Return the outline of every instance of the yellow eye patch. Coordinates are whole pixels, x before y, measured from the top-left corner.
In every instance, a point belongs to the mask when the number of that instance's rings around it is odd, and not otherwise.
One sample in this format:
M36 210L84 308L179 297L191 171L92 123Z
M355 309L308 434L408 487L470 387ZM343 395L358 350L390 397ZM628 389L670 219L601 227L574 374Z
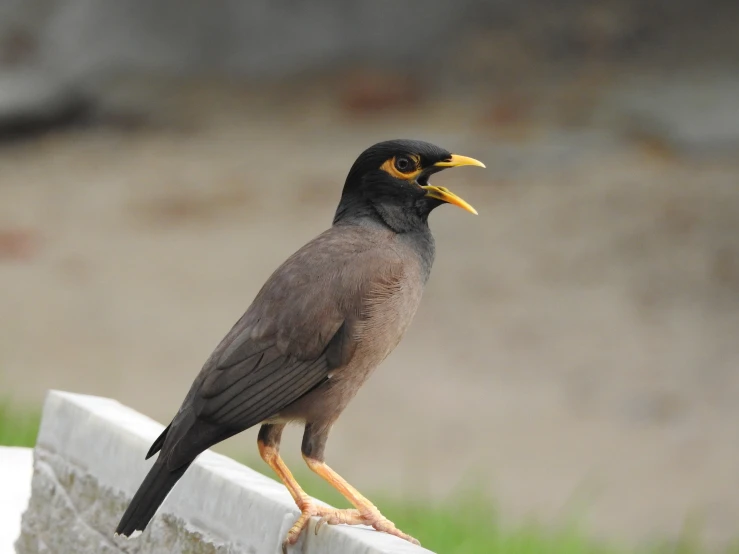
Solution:
M424 169L420 167L420 160L418 156L409 155L407 156L394 157L384 162L380 168L394 178L411 181L416 179ZM407 163L407 168L403 166Z

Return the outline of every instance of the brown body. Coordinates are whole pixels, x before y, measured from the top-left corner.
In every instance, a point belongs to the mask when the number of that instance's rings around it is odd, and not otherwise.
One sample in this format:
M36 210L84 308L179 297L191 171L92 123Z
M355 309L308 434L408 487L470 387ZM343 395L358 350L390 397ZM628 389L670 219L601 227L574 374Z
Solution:
M367 227L356 227L343 233L343 237L350 235L358 243L373 244L372 248L356 256L363 262L346 267L346 275L338 275L337 279L345 279L349 283L364 283L366 291L353 324L349 339L354 346L353 354L345 364L330 371L327 380L315 389L267 420L271 423L284 423L295 420L303 421L323 426L332 424L373 371L392 351L398 344L413 318L420 303L426 278L422 269L422 261L409 244L383 229ZM332 240L330 231L320 237L315 241ZM325 283L328 288L333 283Z
M362 225L337 225L318 236L290 257L267 281L248 310L216 349L197 377L171 428L181 431L168 433L163 444L163 452L169 452L169 466L173 468L189 461L196 440L198 448L206 448L230 435L262 422L283 423L294 420L313 424L313 429L328 429L370 374L399 342L417 310L428 273L426 257L433 256L433 243L424 237L431 251L420 253L413 241L372 224ZM250 384L249 378L270 365L269 373ZM188 441L180 440L186 428Z

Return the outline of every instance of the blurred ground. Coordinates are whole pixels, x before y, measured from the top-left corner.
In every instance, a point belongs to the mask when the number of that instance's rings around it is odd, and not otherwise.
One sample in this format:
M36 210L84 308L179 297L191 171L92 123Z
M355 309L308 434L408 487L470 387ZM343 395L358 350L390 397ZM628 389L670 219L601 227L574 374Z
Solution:
M598 79L455 95L455 102L379 85L375 93L346 90L337 98L324 83L300 83L277 90L197 84L181 88L177 97L148 91L144 118L121 118L0 146L0 385L19 399L38 404L49 387L110 396L164 422L174 413L200 366L279 263L330 223L347 169L360 151L377 140L400 137L426 139L488 163L488 171L454 170L436 177L479 209L479 218L446 206L431 216L439 253L424 302L405 341L373 377L336 426L328 449L329 461L360 489L441 495L465 483L478 483L498 498L504 518L536 517L548 523L583 510L593 531L628 540L677 535L691 521L713 543L736 537L739 518L739 370L739 164L736 120L739 85L734 72L711 82L685 75L672 81L625 75L604 85ZM226 451L255 451L255 433L230 440ZM299 431L292 430L284 447L288 461L299 463Z

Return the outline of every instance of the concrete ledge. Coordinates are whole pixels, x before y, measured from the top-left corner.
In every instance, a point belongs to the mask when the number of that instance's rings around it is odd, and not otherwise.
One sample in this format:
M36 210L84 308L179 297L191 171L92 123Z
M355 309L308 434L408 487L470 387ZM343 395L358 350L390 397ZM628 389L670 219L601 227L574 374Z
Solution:
M22 519L21 534L16 544L17 554L65 553L206 554L279 554L282 539L299 513L287 491L282 485L228 458L209 451L202 454L170 494L145 532L134 540L113 536L113 531L127 504L153 461L144 462L145 451L163 429L160 424L110 399L53 391L47 396L38 441L35 449L31 499ZM314 535L315 517L311 527L291 552L310 554L419 554L430 551L371 529L342 526L326 526Z
M31 449L26 448L0 447L0 554L15 554L13 544L20 532L21 515L27 507L31 491L31 480L33 469L33 454Z

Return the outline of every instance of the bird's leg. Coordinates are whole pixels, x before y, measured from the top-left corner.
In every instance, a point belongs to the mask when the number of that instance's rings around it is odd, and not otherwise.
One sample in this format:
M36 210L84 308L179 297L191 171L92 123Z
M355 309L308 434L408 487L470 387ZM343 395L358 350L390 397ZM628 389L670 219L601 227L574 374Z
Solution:
M265 462L271 467L286 487L290 493L298 507L302 510L303 506L310 502L310 498L302 489L282 459L279 453L279 446L282 432L285 426L284 424L264 424L260 429L258 436L258 446L260 455Z
M324 462L324 450L330 426L315 426L307 424L305 430L302 446L303 457L310 469L319 475L343 495L356 509L352 510L331 510L324 514L316 526L316 534L323 523L334 524L342 523L352 525L363 524L371 526L375 529L398 537L415 544L420 544L418 540L401 531L390 521L381 514L378 508L374 505L355 488Z
M279 446L281 435L285 425L263 424L258 435L258 444L260 455L265 462L271 467L285 485L301 512L300 516L289 532L282 545L283 554L286 554L288 546L296 543L300 535L312 516L326 517L334 515L335 509L317 505L310 496L305 493L284 462L279 454ZM349 521L337 521L337 523L349 523Z
M358 509L354 510L344 510L324 515L316 526L316 533L324 523L332 524L343 523L351 525L363 524L371 526L375 529L398 537L415 544L421 544L418 540L398 529L395 524L382 515L378 508L374 505L355 488L321 460L304 457L309 468L323 478L336 489L353 505Z

